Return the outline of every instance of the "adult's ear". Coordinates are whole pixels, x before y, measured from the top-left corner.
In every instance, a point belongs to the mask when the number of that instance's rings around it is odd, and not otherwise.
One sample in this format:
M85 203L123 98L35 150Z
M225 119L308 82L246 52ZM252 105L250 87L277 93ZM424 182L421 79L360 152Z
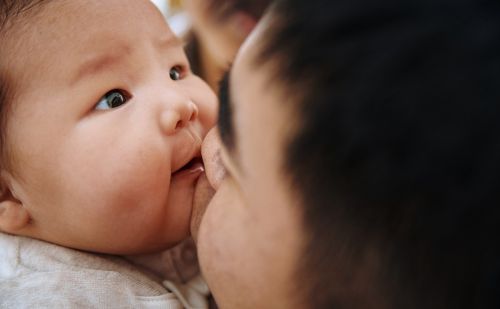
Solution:
M12 191L9 179L5 178L11 178L2 173L0 180L0 231L12 234L20 234L20 231L29 224L30 216L27 210L23 205L14 195Z

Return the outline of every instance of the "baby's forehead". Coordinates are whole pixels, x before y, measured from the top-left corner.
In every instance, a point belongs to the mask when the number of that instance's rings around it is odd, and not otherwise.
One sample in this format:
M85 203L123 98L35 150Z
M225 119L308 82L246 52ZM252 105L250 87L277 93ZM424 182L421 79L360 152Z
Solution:
M158 48L177 50L181 43L168 27L162 15L150 1L146 0L128 1L126 5L120 0L95 1L75 1L49 0L40 2L45 4L30 8L30 13L22 16L24 20L16 23L11 32L9 44L3 44L3 48L9 59L9 69L14 75L21 76L29 70L29 75L44 72L50 69L59 68L69 70L68 62L77 63L86 62L88 58L95 58L97 54L111 58L119 54L127 53L134 49L140 49L142 41L149 40Z
M117 30L140 31L146 37L159 28L164 32L171 32L159 10L148 0L137 0L125 2L118 0L99 1L95 0L74 0L70 1L58 0L37 0L27 1L17 1L28 4L11 13L11 23L14 36L18 42L32 42L42 45L49 46L52 41L60 43L63 38L66 42L79 41L80 44L85 42L82 38L95 36L97 34L116 34ZM23 40L19 40L22 36Z

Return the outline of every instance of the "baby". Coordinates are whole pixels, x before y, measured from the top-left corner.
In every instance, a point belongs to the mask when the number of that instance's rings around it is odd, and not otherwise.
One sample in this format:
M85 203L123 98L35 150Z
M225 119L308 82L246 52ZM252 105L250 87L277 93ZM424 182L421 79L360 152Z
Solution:
M199 159L202 139L215 122L217 99L206 84L191 72L180 40L173 35L159 11L147 0L30 0L10 0L0 2L0 113L1 144L0 187L0 307L83 307L181 307L180 302L159 283L158 279L116 256L159 252L176 244L188 237L192 202L197 180L204 171Z

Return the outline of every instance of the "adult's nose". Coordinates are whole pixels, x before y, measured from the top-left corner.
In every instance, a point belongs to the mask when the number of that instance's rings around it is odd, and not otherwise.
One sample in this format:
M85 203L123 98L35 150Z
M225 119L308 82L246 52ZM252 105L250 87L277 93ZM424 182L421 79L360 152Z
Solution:
M220 155L221 143L217 127L215 127L209 131L205 138L203 142L201 151L202 157L204 163L206 176L211 186L216 190L218 189L221 183L225 176L226 172L225 168L222 162Z
M166 105L160 116L160 122L163 130L167 135L171 135L176 133L181 129L185 127L191 122L195 121L198 117L198 108L195 103L188 99L180 99L175 102Z

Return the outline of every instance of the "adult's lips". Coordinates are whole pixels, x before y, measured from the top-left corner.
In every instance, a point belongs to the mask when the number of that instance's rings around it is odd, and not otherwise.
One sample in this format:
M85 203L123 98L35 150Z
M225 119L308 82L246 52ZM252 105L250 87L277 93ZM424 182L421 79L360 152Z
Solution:
M207 178L203 172L199 178L197 182L193 199L190 227L191 235L196 243L198 239L198 233L201 222L208 205L215 193L215 191L212 187Z
M201 152L205 166L205 170L208 180L213 188L217 190L219 187L226 174L226 171L221 159L221 143L219 135L216 127L207 134L201 148Z
M200 175L204 175L204 168L199 157L194 157L172 174L169 188L167 204L168 211L167 215L171 216L170 228L178 241L190 233L190 223L192 212L195 193L198 180Z
M225 170L221 162L220 155L220 141L217 129L214 128L207 134L203 143L201 151L204 163L205 163L205 172L198 179L193 199L193 203L191 221L191 235L196 242L198 238L198 231L204 214L209 204L216 192L225 176Z

